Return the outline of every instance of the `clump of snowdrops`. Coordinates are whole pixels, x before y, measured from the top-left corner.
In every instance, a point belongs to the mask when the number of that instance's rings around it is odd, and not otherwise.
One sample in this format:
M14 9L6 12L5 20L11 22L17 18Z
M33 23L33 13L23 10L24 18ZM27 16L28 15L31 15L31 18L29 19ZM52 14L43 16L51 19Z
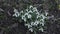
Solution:
M14 9L15 14L12 15L16 17L18 18L18 17L25 22L25 26L27 26L29 30L29 31L34 32L38 31L39 30L43 32L45 30L43 29L45 22L46 24L45 19L47 19L48 12L47 14L47 12L41 13L42 11L41 10L39 11L38 12L37 7L35 7L31 5L28 7L26 7L28 8L19 12L17 11L19 10Z

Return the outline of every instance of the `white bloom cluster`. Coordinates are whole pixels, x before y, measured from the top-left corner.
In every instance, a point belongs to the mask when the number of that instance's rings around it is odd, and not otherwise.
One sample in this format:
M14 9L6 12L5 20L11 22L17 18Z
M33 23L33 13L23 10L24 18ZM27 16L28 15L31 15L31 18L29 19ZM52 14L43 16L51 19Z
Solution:
M27 26L29 30L29 31L33 32L35 29L41 30L43 32L43 27L42 26L44 26L46 17L47 18L48 13L46 12L44 14L43 13L39 13L39 12L36 7L33 7L32 5L25 10L23 10L19 12L16 12L17 11L16 9L14 11L15 13L14 16L18 17L19 16L21 17L22 20L24 20L26 23L25 23L25 26ZM35 28L35 29L34 28Z
M20 15L17 9L14 9L15 14L13 16L19 17L18 16Z

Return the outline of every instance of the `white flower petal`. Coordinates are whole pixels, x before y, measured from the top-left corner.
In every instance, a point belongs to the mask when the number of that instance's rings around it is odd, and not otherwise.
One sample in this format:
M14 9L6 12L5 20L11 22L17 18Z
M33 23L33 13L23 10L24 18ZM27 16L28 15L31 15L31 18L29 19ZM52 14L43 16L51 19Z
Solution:
M33 12L37 12L38 11L36 7L34 7L33 10Z
M29 14L28 17L29 18L33 17Z
M23 9L22 11L19 12L22 13L23 13Z
M14 9L14 12L18 12L18 10L16 9Z
M43 28L38 29L43 32Z
M28 29L32 32L33 32L33 29L32 28Z
M29 8L33 8L33 6L31 4Z
M24 14L25 16L29 14L27 13Z
M26 18L24 18L25 23L26 22Z

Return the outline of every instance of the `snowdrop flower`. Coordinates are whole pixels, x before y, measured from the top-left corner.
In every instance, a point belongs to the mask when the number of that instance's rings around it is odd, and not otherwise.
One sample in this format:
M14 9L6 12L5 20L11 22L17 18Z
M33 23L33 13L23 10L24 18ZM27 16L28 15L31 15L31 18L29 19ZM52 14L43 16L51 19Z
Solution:
M39 23L39 21L35 21L34 25L36 25L36 27Z
M14 9L15 14L13 16L19 17L18 16L20 15L17 9Z
M24 25L29 27L27 28L31 28L33 26L29 24L26 24Z
M40 19L40 22L44 22L44 19Z
M29 31L33 32L33 29L31 28L30 27Z
M42 26L46 25L44 24L46 23L42 23Z
M43 28L38 29L41 30L43 33Z
M23 9L22 11L19 13L23 13Z
M14 13L16 14L12 15L17 17L21 14L17 13Z
M29 23L28 26L28 28L31 28L32 27Z
M30 25L28 25L28 28L33 27Z
M34 22L31 22L32 27L34 24Z
M33 8L33 6L31 4L29 8Z
M22 19L26 18L25 17L25 15L22 15Z
M45 11L45 15L47 16L48 14L49 13Z
M28 26L30 24L26 24L25 22L25 26Z
M42 17L39 15L37 15L37 18Z
M37 23L36 22L33 24L37 26Z
M25 16L29 14L27 13L24 14Z
M31 9L28 13L33 13Z
M36 14L39 15L40 15L38 11Z
M18 10L16 9L14 9L14 12L18 12Z
M36 21L37 24L39 24L39 21Z
M29 14L28 17L29 18L33 17Z
M39 15L43 17L44 20L46 18L43 14Z
M38 11L36 7L33 8L34 11L33 12L37 11L36 12Z
M28 12L28 9L25 10Z
M31 25L34 26L36 25L36 27L39 23L39 21L34 21L36 22L31 22Z
M26 22L26 18L22 19Z
M45 23L44 22L40 22L40 23L43 27Z

